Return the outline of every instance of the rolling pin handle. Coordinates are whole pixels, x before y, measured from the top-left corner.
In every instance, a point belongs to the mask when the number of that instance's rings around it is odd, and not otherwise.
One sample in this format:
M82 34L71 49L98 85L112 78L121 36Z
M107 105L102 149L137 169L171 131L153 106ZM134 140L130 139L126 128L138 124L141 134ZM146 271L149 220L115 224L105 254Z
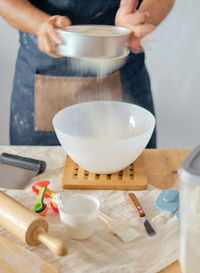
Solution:
M61 240L51 236L48 234L46 232L43 228L40 227L36 229L33 234L34 239L35 239L41 242L47 246L55 255L60 256L64 256L68 253L68 249L66 243L65 243Z

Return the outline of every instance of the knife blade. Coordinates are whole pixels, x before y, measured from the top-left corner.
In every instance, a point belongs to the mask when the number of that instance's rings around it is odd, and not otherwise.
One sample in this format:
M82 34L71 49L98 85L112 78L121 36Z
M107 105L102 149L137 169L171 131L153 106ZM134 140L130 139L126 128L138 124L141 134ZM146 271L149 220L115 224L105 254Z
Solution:
M153 236L157 233L155 231L146 217L145 213L141 205L136 197L137 196L133 193L130 193L128 194L129 200L136 210L137 213L141 219L147 232L149 236Z

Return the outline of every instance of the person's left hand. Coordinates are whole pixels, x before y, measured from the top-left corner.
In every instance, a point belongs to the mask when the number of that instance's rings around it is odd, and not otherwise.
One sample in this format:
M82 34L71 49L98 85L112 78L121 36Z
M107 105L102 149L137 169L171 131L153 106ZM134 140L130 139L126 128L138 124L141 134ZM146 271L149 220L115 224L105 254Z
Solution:
M154 25L146 23L149 17L149 13L147 12L140 12L136 10L138 4L138 0L121 0L119 9L118 10L116 14L115 21L115 25L118 26L125 27L131 29L132 31L130 35L128 43L130 50L131 50L135 53L139 53L143 50L140 44L142 38L148 34L154 31L156 28Z

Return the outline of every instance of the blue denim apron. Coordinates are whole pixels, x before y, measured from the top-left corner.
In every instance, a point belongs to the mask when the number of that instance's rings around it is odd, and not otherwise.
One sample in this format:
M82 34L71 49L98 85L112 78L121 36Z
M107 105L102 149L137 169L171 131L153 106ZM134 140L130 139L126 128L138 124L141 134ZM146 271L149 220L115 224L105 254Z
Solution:
M17 59L11 101L10 130L10 139L11 145L58 145L59 143L54 131L41 131L35 130L34 121L35 112L34 105L34 83L36 74L42 75L68 77L90 77L94 75L71 71L68 58L53 58L42 52L38 49L37 38L33 35L24 32L20 32L20 46ZM44 0L40 1L36 0L29 1L41 10L51 15L61 15L69 17L73 25L82 24L97 24L114 25L115 17L120 1L116 0L99 0L95 1L91 0ZM123 101L137 104L147 109L154 114L153 102L151 93L149 76L144 63L144 54L135 54L131 53L125 65L120 70L120 78L122 89L122 99ZM155 131L147 147L155 148L156 144L156 136Z

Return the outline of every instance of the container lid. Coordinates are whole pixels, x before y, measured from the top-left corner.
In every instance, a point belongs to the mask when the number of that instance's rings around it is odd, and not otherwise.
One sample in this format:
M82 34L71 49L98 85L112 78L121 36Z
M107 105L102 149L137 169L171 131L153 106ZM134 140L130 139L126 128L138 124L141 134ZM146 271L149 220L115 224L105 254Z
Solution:
M179 170L179 174L189 182L191 181L192 182L199 183L200 185L200 145L198 145L186 158L183 162Z

